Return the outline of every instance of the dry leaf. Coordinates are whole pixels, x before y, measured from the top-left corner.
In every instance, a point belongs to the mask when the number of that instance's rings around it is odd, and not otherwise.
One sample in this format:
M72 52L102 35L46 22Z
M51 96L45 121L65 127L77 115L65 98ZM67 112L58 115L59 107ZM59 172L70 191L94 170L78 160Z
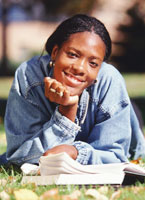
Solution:
M117 200L121 195L122 191L121 190L117 190L119 191L114 192L111 197L110 200Z
M81 192L78 190L75 191L69 195L70 199L77 199L81 196Z
M134 194L138 194L140 191L144 190L145 192L145 187L139 187L135 186L133 187L132 188L132 189L134 193Z
M142 158L137 158L139 159L133 160L132 159L131 163L138 164L140 163L141 159Z
M104 195L100 194L96 189L88 189L85 194L87 196L94 198L96 200L108 200L108 198Z
M108 192L108 187L107 186L103 186L99 188L98 191L102 194L107 194Z
M12 183L16 182L16 178L12 176L10 176L9 175L8 180Z
M7 180L5 179L0 179L0 186L5 186L7 184Z
M14 195L16 199L17 200L38 200L38 196L36 195L37 194L32 191L27 189L20 189L16 191L14 191Z
M10 196L4 191L3 191L1 192L0 193L0 199L3 200L10 200Z
M62 196L64 197L61 199L66 200L76 200L81 196L81 192L78 190L76 190L69 195Z
M58 189L54 188L56 189L52 189L47 191L43 193L40 197L41 200L49 200L50 198L59 199L60 199Z

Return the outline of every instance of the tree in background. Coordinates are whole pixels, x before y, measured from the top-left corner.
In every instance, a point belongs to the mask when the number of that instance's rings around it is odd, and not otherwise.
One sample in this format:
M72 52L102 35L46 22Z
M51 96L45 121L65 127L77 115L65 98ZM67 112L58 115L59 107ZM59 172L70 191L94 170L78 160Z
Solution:
M11 73L14 73L10 71L9 63L7 57L7 50L8 46L7 41L7 28L9 24L13 20L20 21L19 16L15 15L16 19L12 19L14 18L8 15L11 13L13 9L17 10L20 9L24 11L25 17L23 15L23 20L29 20L52 21L61 20L60 18L64 16L68 16L72 15L76 13L89 13L89 12L93 7L97 0L75 0L71 1L65 0L17 0L0 0L0 4L2 16L1 20L2 22L2 59L0 63L0 76L11 75Z
M141 7L141 3L144 1L141 1L137 3L132 7L127 12L131 19L131 23L128 25L120 25L118 28L122 35L124 36L122 41L116 41L115 44L120 50L120 55L116 56L112 56L112 60L118 65L121 72L144 72L145 70L145 58L144 60L145 52L145 16L143 10L145 7ZM142 8L142 10L139 9Z
M7 39L7 15L8 5L9 7L8 1L4 0L2 0L2 59L0 65L1 65L0 70L0 75L10 74L9 73L7 58L7 41L6 43Z
M68 16L68 15L72 15L78 13L89 13L90 10L92 10L97 1L95 0L75 0L71 1L65 0L42 0L43 4L45 5L46 15L46 16L53 15L64 14Z

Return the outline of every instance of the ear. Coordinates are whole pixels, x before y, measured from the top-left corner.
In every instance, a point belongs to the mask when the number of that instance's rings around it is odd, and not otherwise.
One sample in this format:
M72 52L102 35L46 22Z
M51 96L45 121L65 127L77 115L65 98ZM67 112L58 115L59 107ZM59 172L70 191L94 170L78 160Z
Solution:
M59 50L59 49L57 45L55 45L52 50L51 57L52 60L55 60L58 52Z

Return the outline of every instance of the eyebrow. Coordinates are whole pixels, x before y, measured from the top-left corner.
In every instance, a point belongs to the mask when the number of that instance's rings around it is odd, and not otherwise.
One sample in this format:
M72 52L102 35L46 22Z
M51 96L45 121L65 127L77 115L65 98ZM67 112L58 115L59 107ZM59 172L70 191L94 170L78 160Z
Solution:
M81 50L80 52L79 50L74 48L75 47L68 47L69 50L74 50L75 51L79 54L81 54ZM102 60L98 57L96 56L92 56L89 58L94 59L96 59L101 61Z

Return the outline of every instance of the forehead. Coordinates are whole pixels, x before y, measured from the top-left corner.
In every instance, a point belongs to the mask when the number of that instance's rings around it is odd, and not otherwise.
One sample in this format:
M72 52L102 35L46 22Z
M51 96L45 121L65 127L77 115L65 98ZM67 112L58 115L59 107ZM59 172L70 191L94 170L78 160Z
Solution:
M78 45L80 44L84 46L86 45L89 46L96 46L101 45L104 49L105 45L105 44L99 35L98 35L93 32L89 32L85 31L86 32L80 32L72 34L70 36L66 42L64 43L71 44L78 44Z
M85 31L87 32L81 32L72 34L66 42L64 42L63 47L66 48L71 48L71 47L78 50L83 52L87 52L87 54L91 54L95 56L96 55L101 55L102 57L105 56L106 47L105 44L99 35L98 35L93 32L89 32Z

